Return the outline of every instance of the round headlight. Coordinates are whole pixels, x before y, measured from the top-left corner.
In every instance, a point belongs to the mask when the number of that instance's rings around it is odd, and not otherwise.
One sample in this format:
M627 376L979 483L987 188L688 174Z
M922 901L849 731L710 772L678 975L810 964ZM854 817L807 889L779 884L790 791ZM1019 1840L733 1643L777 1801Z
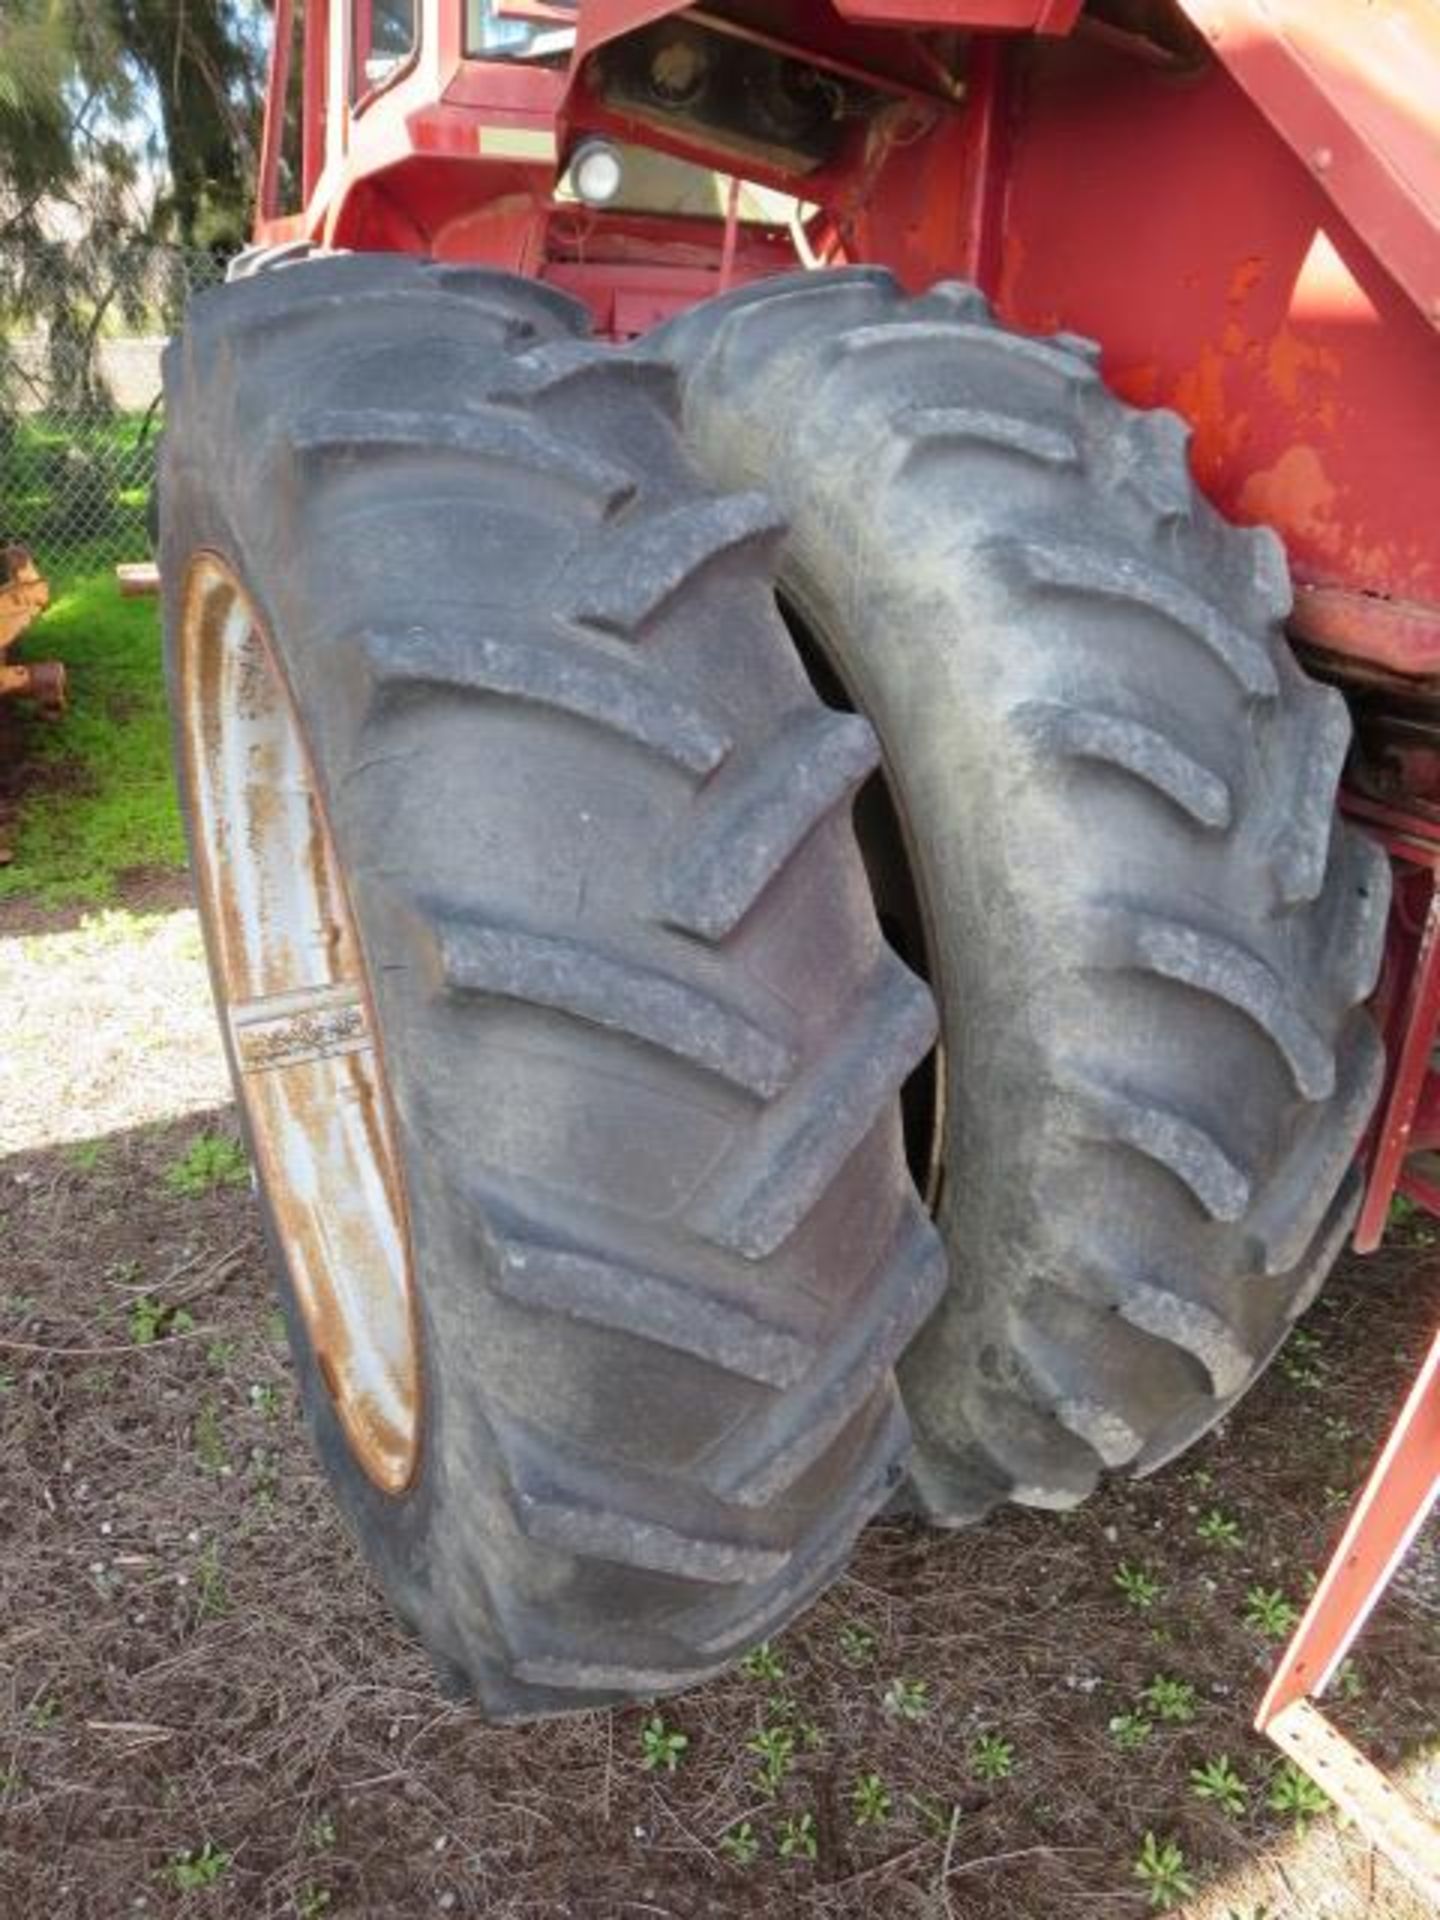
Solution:
M618 148L608 141L596 138L583 141L574 152L569 167L571 185L576 197L586 204L595 207L607 206L619 195L623 177L622 159Z

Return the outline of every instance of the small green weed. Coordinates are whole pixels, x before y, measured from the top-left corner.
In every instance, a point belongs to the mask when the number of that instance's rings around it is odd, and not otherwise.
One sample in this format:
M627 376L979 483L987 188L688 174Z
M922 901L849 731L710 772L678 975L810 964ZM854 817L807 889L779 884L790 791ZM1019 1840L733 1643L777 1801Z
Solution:
M1191 1770L1189 1777L1192 1790L1197 1798L1216 1804L1232 1815L1240 1815L1245 1809L1248 1798L1248 1787L1231 1765L1228 1756L1223 1754L1217 1758Z
M249 1178L249 1163L238 1143L224 1135L204 1133L195 1138L185 1152L165 1172L165 1183L172 1191L189 1196L196 1196L212 1192L224 1186L243 1185Z
M196 1585L197 1615L201 1620L222 1615L228 1610L228 1599L223 1575L220 1564L218 1543L212 1540L202 1549L197 1562Z
M176 1890L183 1893L207 1889L220 1881L231 1866L231 1854L216 1848L208 1839L198 1852L189 1849L174 1853L162 1874Z
M747 1744L747 1750L759 1759L760 1767L757 1776L757 1783L761 1790L772 1796L777 1793L791 1769L795 1752L795 1737L790 1728L778 1725L763 1727Z
M1323 1386L1328 1369L1320 1356L1322 1344L1318 1337L1302 1328L1296 1328L1291 1334L1279 1358L1278 1366L1281 1374L1302 1391L1315 1391Z
M1134 1875L1145 1885L1150 1905L1167 1911L1195 1894L1195 1884L1186 1869L1184 1855L1178 1844L1170 1839L1162 1840L1148 1830L1133 1866Z
M195 1323L192 1315L183 1307L171 1307L147 1295L141 1295L131 1305L127 1318L128 1331L133 1344L142 1347L151 1345L169 1335L192 1331Z
M201 1402L194 1424L193 1441L197 1460L205 1471L218 1474L228 1462L222 1434L217 1404L213 1397L207 1395Z
M1278 1589L1269 1589L1256 1585L1248 1589L1245 1598L1244 1623L1270 1640L1284 1640L1298 1623L1299 1611Z
M768 1641L752 1649L741 1662L742 1671L750 1678L772 1685L778 1685L783 1681L785 1672L783 1663Z
M688 1736L667 1726L662 1716L657 1714L647 1720L641 1730L642 1768L651 1771L662 1769L674 1773L689 1745Z
M814 1862L818 1853L818 1840L813 1813L807 1811L786 1818L781 1824L777 1850L783 1858L802 1858Z
M1129 1605L1140 1611L1148 1611L1160 1596L1161 1589L1157 1580L1140 1568L1123 1561L1113 1575L1113 1584L1123 1595Z
M306 1841L315 1850L328 1850L334 1846L337 1838L337 1829L332 1816L327 1812L321 1812L306 1826Z
M760 1842L750 1821L744 1820L721 1836L718 1844L721 1852L737 1866L746 1867L753 1863L760 1851Z
M1274 1813L1291 1816L1298 1830L1303 1831L1312 1819L1326 1812L1330 1805L1329 1797L1308 1775L1293 1762L1287 1759L1280 1762L1273 1773L1265 1804Z
M930 1707L928 1683L923 1680L912 1680L895 1676L888 1685L882 1701L885 1712L892 1717L914 1722L921 1721L929 1717Z
M851 1802L855 1824L860 1827L881 1825L891 1817L892 1799L880 1776L874 1773L867 1773L857 1777L851 1792Z
M970 1767L977 1779L990 1784L1009 1778L1015 1769L1015 1758L1012 1744L999 1735L988 1733L979 1736L972 1748L970 1756Z
M97 1170L103 1161L105 1153L105 1143L100 1140L74 1142L65 1149L65 1157L77 1171L89 1173Z
M1188 1724L1195 1719L1197 1710L1195 1691L1191 1683L1163 1675L1156 1675L1140 1695L1141 1702L1160 1721L1176 1724Z
M279 1396L277 1388L272 1383L252 1383L249 1389L249 1399L252 1410L265 1419L274 1418L279 1409Z
M875 1658L877 1639L873 1631L857 1622L845 1622L839 1629L838 1640L842 1656L849 1665L856 1666L866 1664Z
M38 1731L45 1731L54 1725L61 1715L61 1703L55 1695L43 1695L35 1700L29 1707L26 1717L31 1727Z
M1243 1543L1239 1522L1218 1508L1212 1508L1202 1518L1196 1528L1197 1537L1206 1544L1237 1550Z
M296 1912L299 1920L319 1920L330 1908L332 1896L330 1890L307 1881L299 1889L296 1896Z
M1153 1729L1151 1721L1143 1715L1132 1713L1125 1713L1111 1718L1108 1724L1108 1731L1113 1742L1122 1751L1133 1751L1139 1748L1149 1737Z

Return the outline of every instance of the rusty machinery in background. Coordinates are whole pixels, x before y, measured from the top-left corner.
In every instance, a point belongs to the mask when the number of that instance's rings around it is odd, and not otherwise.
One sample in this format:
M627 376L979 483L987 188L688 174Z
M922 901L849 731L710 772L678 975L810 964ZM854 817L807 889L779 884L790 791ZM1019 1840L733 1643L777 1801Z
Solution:
M15 661L9 655L50 601L49 585L36 567L28 549L19 545L0 546L0 695L31 699L45 717L56 718L64 711L67 678L62 663Z

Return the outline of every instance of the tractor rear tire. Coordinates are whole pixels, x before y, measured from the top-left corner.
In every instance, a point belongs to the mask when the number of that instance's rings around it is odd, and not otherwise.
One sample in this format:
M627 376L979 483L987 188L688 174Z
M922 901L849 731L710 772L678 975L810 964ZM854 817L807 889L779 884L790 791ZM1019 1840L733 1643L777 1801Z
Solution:
M934 1520L960 1526L1005 1500L1067 1508L1091 1492L1105 1467L1148 1472L1210 1427L1257 1376L1320 1285L1343 1241L1356 1202L1355 1151L1378 1087L1382 1054L1364 1003L1377 979L1390 888L1380 849L1337 818L1336 789L1351 730L1343 698L1302 673L1283 635L1292 597L1283 549L1271 531L1226 525L1193 486L1180 419L1123 405L1100 381L1092 342L1008 332L973 288L951 283L907 299L885 272L860 270L769 281L681 317L646 346L682 368L686 443L715 485L764 484L792 525L779 573L784 595L826 678L876 727L942 1023L939 1223L950 1254L950 1292L900 1370L917 1444L913 1491Z
M444 1680L502 1721L601 1705L690 1685L788 1621L840 1566L861 1526L901 1483L909 1445L893 1365L943 1288L943 1253L905 1167L896 1091L934 1040L933 1003L880 936L850 816L851 794L878 757L870 728L818 702L772 600L776 516L765 498L702 487L678 446L674 375L583 339L580 307L509 275L350 255L288 264L199 299L167 357L162 559L178 761L212 971L309 1417L338 1496L395 1608L422 1636ZM386 1346L342 1307L368 1268L322 1265L357 1181L325 1217L325 1156L350 1123L347 1102L371 1129L385 1231L408 1242L412 1355ZM285 863L261 864L285 809L300 820L320 908L285 917ZM225 645L238 649L229 706L204 690ZM312 1114L282 1077L307 1074L333 1090Z

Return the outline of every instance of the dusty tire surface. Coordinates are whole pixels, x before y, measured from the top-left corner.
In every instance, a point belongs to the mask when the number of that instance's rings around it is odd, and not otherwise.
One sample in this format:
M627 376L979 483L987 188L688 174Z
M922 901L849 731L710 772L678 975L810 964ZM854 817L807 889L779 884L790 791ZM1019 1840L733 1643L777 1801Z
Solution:
M381 1493L350 1457L270 1220L305 1402L337 1494L395 1607L421 1634L443 1674L502 1720L593 1706L690 1684L785 1623L842 1563L858 1530L901 1480L909 1439L892 1368L943 1288L943 1254L906 1171L895 1093L934 1037L932 999L881 939L850 820L850 798L877 758L870 728L818 702L772 602L775 513L766 499L703 486L678 447L674 375L585 341L578 306L508 275L347 255L258 274L199 301L168 357L162 561L171 649L191 557L217 552L244 584L289 680L353 905L395 1108L418 1296L423 1420L418 1472L401 1495Z
M1364 1003L1379 965L1390 887L1381 851L1336 815L1336 789L1351 730L1342 697L1305 676L1283 636L1292 595L1280 540L1222 522L1193 486L1179 417L1127 407L1102 384L1092 342L1008 332L973 288L949 283L908 299L885 272L857 270L769 281L682 317L646 346L682 370L686 443L713 484L766 486L791 525L779 570L784 593L855 708L876 726L925 921L943 1034L943 1178L937 1210L953 1276L943 1308L913 1345L900 1374L917 1441L915 1498L941 1524L964 1524L1004 1500L1064 1508L1087 1495L1105 1468L1153 1469L1210 1426L1259 1373L1320 1285L1354 1215L1353 1155L1378 1087L1381 1047Z

